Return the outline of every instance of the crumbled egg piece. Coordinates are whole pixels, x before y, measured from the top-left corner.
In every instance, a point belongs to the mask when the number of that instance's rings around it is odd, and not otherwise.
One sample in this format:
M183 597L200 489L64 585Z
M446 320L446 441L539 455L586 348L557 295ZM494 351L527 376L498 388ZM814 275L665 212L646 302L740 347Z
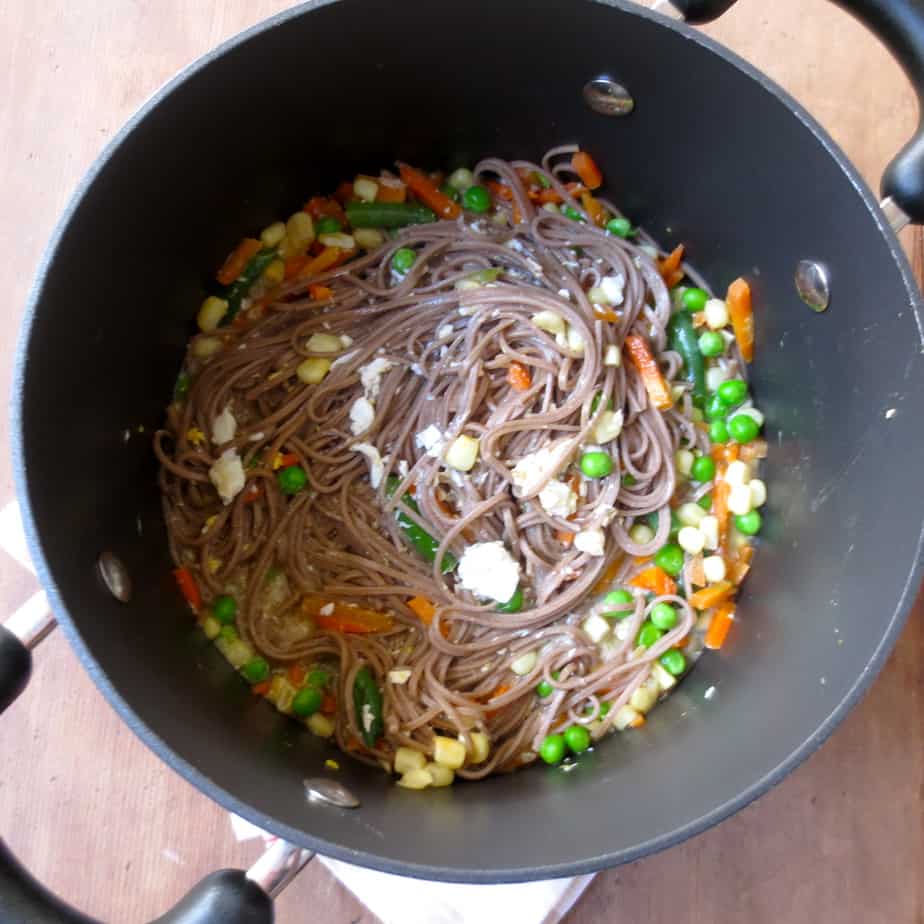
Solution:
M520 575L520 563L509 553L501 540L476 543L468 546L460 559L457 572L460 586L481 597L492 599L500 603L506 603L513 597L519 583Z
M365 392L365 397L372 402L379 395L382 375L393 367L394 363L383 357L378 357L359 369L360 378Z
M621 274L603 277L599 287L605 295L609 304L614 306L618 306L622 304L624 300L625 277Z
M230 442L234 439L237 428L237 422L231 410L230 404L214 419L212 429L212 440L216 445L220 445Z
M402 668L404 669L393 669L388 672L388 681L396 685L403 685L407 683L412 673L411 669Z
M360 397L351 406L349 414L351 423L350 426L351 431L354 436L359 436L366 432L371 426L374 420L375 414L374 406L366 397Z
M598 614L593 614L583 621L582 627L595 644L599 644L610 631L611 625L605 618Z
M563 467L574 448L574 442L566 439L558 441L550 446L528 454L519 459L511 472L513 483L521 497L534 495L546 480L552 477Z
M604 553L604 534L602 529L595 527L587 529L577 532L574 538L574 547L580 551L588 554L592 556L602 556Z
M442 433L436 425L430 424L423 430L417 433L415 437L415 444L426 452L427 455L436 458L440 457L445 446L445 439Z
M366 456L369 465L370 475L370 483L373 488L378 488L382 480L384 473L384 463L378 449L370 443L359 443L353 445L352 449Z
M564 335L567 327L565 320L561 315L551 311L542 311L532 316L531 320L534 325L541 330L556 335Z
M551 479L538 494L539 501L544 510L551 515L566 517L574 513L577 508L577 496L568 484L557 479Z
M605 410L601 413L593 431L593 436L597 443L604 444L617 438L622 432L624 421L623 411L621 409L614 411Z
M243 488L245 484L245 474L241 460L236 450L232 448L225 451L211 467L209 471L209 477L212 483L216 488L224 504L228 505Z

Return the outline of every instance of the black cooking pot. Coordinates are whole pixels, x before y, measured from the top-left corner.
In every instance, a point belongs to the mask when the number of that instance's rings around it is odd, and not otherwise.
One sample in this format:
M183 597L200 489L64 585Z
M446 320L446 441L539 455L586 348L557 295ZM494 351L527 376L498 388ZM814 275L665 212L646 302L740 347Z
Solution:
M132 729L173 768L218 802L288 841L343 860L409 876L481 882L565 876L626 862L700 832L762 794L820 745L872 681L897 637L919 582L924 496L915 486L924 467L924 446L914 422L924 401L921 300L888 218L924 221L924 135L919 133L885 175L885 213L835 144L797 103L740 59L688 28L619 0L466 1L464 6L412 0L344 0L301 6L258 26L200 60L151 100L102 155L68 207L43 262L26 315L14 386L13 433L19 495L35 561L63 629L95 681ZM332 748L257 699L194 627L173 586L149 437L162 418L207 275L241 235L297 208L307 194L399 158L424 165L471 163L485 154L536 159L547 146L570 140L593 152L626 212L667 244L686 243L690 260L720 289L742 271L756 284L757 344L752 387L767 416L769 506L757 564L741 598L737 628L721 654L709 653L641 732L609 739L581 758L573 772L542 768L423 794L402 791L384 774L343 759L337 776L362 802L354 811L305 800L304 778L323 777ZM890 45L920 89L924 85L924 3L917 0L844 1ZM271 912L269 898L239 872L212 877L170 920L263 921ZM7 855L0 857L0 910L29 921L87 920L59 906ZM816 314L797 296L793 274L803 260L818 261L815 283L830 280L830 309ZM134 585L130 603L118 602L99 579L96 562L103 551L121 559ZM4 706L24 683L29 657L9 633L3 634ZM631 116L613 116L612 82L585 86L600 75L616 79L635 99ZM703 20L731 3L680 2Z

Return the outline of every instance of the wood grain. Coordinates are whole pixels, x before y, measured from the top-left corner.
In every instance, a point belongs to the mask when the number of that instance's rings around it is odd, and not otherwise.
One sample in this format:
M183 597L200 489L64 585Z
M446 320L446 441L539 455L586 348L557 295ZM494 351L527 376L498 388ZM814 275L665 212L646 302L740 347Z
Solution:
M920 871L924 857L924 739L921 726L924 674L920 659L924 605L920 599L906 631L882 678L825 747L773 792L715 830L664 854L600 875L567 923L614 922L692 924L746 920L753 924L839 920L853 922L924 922ZM257 846L234 843L226 815L158 761L126 730L80 668L61 636L53 637L38 651L36 679L4 719L0 740L0 829L27 864L51 887L88 912L119 922L143 921L164 910L201 875L216 867L248 865ZM99 150L137 106L172 73L226 37L289 5L281 0L158 0L157 4L131 0L0 0L0 254L0 288L7 300L0 324L0 406L6 406L12 348L21 307L45 242L71 190ZM910 133L915 117L915 98L884 50L847 16L822 0L744 0L709 32L774 77L818 117L875 188L882 168ZM320 920L333 924L375 920L321 868L315 864L282 896L277 916L282 924ZM27 597L33 582L18 566L0 564L0 605L12 609ZM920 231L904 232L920 280L924 258ZM11 497L10 464L0 453L0 501ZM1 415L0 444L8 444L8 423Z

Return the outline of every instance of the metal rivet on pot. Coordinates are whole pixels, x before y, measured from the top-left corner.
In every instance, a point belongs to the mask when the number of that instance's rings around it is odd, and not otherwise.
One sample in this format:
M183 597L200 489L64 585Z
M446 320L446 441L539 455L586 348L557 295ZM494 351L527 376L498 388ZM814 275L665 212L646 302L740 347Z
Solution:
M304 780L304 784L306 795L309 800L331 805L342 808L357 808L360 804L359 799L348 789L342 784L336 781L324 778L310 778Z
M828 272L824 265L816 261L803 260L798 263L795 275L795 286L800 297L813 311L822 312L829 308L830 298L830 282Z
M591 80L584 86L583 93L584 100L591 109L600 114L610 116L624 116L632 112L634 108L634 100L624 86L608 76L601 76Z
M132 582L125 566L117 556L110 551L106 550L98 557L98 571L103 582L112 595L119 601L125 603L129 603L132 593Z

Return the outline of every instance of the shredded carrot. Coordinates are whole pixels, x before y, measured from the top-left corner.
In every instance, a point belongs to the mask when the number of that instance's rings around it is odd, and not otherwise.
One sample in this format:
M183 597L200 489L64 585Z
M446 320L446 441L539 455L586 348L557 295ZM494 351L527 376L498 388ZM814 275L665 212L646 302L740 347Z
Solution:
M303 599L301 607L303 614L314 619L317 626L323 630L354 634L368 634L387 631L393 627L393 620L389 614L367 608L347 605L339 602L334 602L317 595L308 595Z
M730 516L728 503L731 487L728 482L722 479L716 479L712 494L712 506L711 511L718 521L718 533L719 551L725 550L727 546Z
M315 220L325 217L334 217L342 222L346 223L346 215L341 205L336 199L318 196L314 196L303 206L303 211L307 212ZM352 196L352 183L351 185L351 198Z
M194 610L198 610L201 606L202 602L200 592L192 573L188 568L184 567L176 568L173 573L177 584L183 596Z
M578 174L582 181L590 190L594 190L598 188L602 185L603 181L602 173L588 152L578 151L572 155L571 162L572 169Z
M560 542L567 547L571 546L575 537L575 533L562 530L558 530L555 535Z
M740 446L739 457L742 461L751 462L766 458L768 451L768 445L766 440L762 439L756 439Z
M551 203L558 204L562 202L562 198L558 192L553 189L537 188L532 187L528 190L528 194L531 201L541 204Z
M280 453L274 458L272 466L274 470L290 467L299 463L299 457L294 453L288 452L286 453Z
M717 650L721 649L729 634L735 615L735 609L733 603L729 601L724 603L716 609L709 627L704 638L704 647L711 650Z
M438 186L424 174L420 171L406 164L398 164L401 178L410 190L422 202L444 219L455 219L461 214L461 208L450 198L439 190Z
M376 181L380 184L376 201L380 202L397 203L402 203L406 201L407 189L404 183L396 179L392 179L381 177Z
M727 464L736 460L739 458L740 446L736 443L729 443L725 444L717 443L712 446L710 452L711 457L719 468L719 476L721 477Z
M511 689L509 685L505 683L500 683L490 692L488 699L489 702L501 697Z
M271 681L267 680L255 684L250 688L255 695L264 696L268 693L271 687Z
M334 198L339 201L342 205L345 205L354 198L354 184L349 181L343 181L338 186L334 194Z
M621 568L623 563L623 559L622 555L617 555L606 568L594 586L593 593L599 593L609 590Z
M740 277L729 285L726 300L733 331L743 358L747 362L753 361L755 333L751 290L747 281Z
M651 554L646 556L637 556L633 557L633 561L635 565L639 567L652 561L653 557Z
M658 260L658 268L661 275L668 287L672 288L677 285L682 278L684 274L681 267L683 260L685 249L683 244L679 244L667 257Z
M619 323L621 320L621 316L619 313L595 304L594 309L595 318L612 323Z
M261 249L262 245L258 239L244 238L228 256L216 275L218 282L224 285L229 285L239 277L252 257Z
M674 648L679 649L683 649L689 644L690 640L690 634L687 634L682 638L675 643Z
M736 559L730 563L728 570L729 577L735 586L739 586L743 581L749 571L754 552L753 546L748 545L741 548Z
M486 180L485 185L490 191L494 197L506 201L513 201L513 190L507 185L494 180Z
M328 246L323 249L320 254L308 261L297 274L297 279L309 278L340 265L356 252L353 250L345 250L338 247Z
M573 181L564 184L567 191L573 198L580 198L581 193L587 188L582 183Z
M425 597L419 596L415 596L408 601L409 607L425 625L431 625L436 609L433 603Z
M688 599L689 605L698 610L709 609L723 603L735 594L735 589L731 582L724 580L711 585L691 595Z
M337 708L337 703L335 698L329 693L325 693L322 702L320 709L321 713L328 716L336 714Z
M309 258L305 255L299 255L285 260L285 279L287 280L297 276L308 262Z
M507 379L509 385L516 391L527 391L531 387L532 381L530 372L528 368L519 362L513 361L508 368Z
M296 688L300 688L303 684L307 675L306 669L302 666L297 664L293 664L288 668L287 677L290 683Z
M581 193L581 201L583 206L595 225L602 227L606 224L607 218L607 213L603 205L588 190Z
M640 374L652 405L661 410L669 409L673 404L670 388L664 378L646 340L639 335L633 334L625 337L625 347L633 364Z
M658 566L652 565L638 573L629 582L632 586L647 590L659 595L674 595L677 589L676 584L664 570Z
M646 720L645 716L640 713L629 723L629 727L634 729L639 728L645 725L647 720Z
M322 285L309 285L309 294L312 299L317 301L333 298L333 290L326 286Z
M243 504L250 504L255 502L262 495L263 491L262 485L256 481L252 481L246 488L242 495Z

